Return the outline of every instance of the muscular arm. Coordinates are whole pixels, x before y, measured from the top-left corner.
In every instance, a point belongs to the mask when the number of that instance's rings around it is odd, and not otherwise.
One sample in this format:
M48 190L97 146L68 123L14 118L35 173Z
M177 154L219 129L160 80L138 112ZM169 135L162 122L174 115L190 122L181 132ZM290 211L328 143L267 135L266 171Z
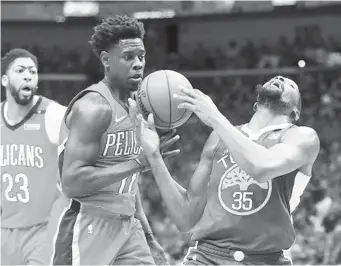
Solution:
M194 174L191 179L187 190L180 185L172 178L160 154L156 154L149 158L148 159L150 163L152 171L163 198L170 212L170 214L180 231L186 232L192 228L198 221L202 215L206 202L206 191L210 176L213 162L212 158L218 142L218 136L213 132L207 141L203 150L199 164Z
M301 168L305 174L310 175L312 166L318 154L320 145L318 136L313 129L306 127L297 127L288 130L283 138L281 143L275 145L268 149L254 142L243 135L222 115L213 120L212 126L228 149L236 163L255 179L259 182L265 182L271 179L288 173Z
M80 99L75 102L70 114L69 127L70 131L65 148L62 176L62 184L64 193L69 197L76 197L85 195L96 191L113 183L118 182L130 175L140 171L140 165L133 160L125 162L109 167L99 167L95 166L96 160L100 152L100 140L102 135L106 130L110 124L112 113L110 106L104 98L96 93L88 93Z
M139 220L140 220L143 230L145 233L146 234L152 233L152 231L147 218L143 209L141 197L140 192L139 190L138 193L136 195L136 202L135 206L136 206L135 218Z

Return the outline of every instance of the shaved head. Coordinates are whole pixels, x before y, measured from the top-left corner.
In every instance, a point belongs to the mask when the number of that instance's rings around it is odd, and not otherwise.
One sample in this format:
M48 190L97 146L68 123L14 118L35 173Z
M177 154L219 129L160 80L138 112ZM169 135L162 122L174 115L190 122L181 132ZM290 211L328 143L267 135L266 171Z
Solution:
M294 121L297 121L300 115L302 106L301 97L299 89L296 83L292 80L281 76L278 76L273 78L267 82L263 85L256 85L257 93L257 102L258 106L271 110L274 114L279 115L287 115L291 117Z

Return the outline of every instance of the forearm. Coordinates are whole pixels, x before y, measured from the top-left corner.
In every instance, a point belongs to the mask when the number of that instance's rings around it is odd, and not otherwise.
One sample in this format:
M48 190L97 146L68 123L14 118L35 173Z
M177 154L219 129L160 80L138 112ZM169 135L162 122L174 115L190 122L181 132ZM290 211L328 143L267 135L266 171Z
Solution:
M152 230L149 223L144 211L140 194L140 192L138 192L136 196L136 203L135 205L136 207L135 218L141 221L142 228L145 234L149 234L152 233Z
M180 230L184 231L188 230L189 224L188 217L190 217L190 202L188 198L188 194L186 190L173 179L168 170L160 154L158 154L148 159L155 179L161 194L166 204L170 214L172 218Z
M77 197L87 195L112 184L118 182L131 175L142 170L140 166L134 159L129 161L123 162L113 166L107 167L99 167L89 166L73 167L71 166L63 172L62 177L62 182L63 192L69 197Z
M221 115L212 120L212 126L213 128L227 148L231 154L235 162L245 171L258 181L257 178L258 174L258 170L257 166L261 166L263 161L271 160L268 149L256 143L249 139L245 136L222 115Z

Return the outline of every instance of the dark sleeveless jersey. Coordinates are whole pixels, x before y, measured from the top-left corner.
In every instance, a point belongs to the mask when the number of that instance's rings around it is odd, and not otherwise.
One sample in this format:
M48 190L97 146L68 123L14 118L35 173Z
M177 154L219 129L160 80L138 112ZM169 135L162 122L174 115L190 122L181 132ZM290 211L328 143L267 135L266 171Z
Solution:
M222 249L240 250L246 253L253 254L277 252L288 248L292 245L295 238L294 230L291 219L290 204L289 204L297 171L275 178L268 182L260 183L255 180L236 164L231 154L221 140L218 141L213 159L214 161L207 192L207 204L201 219L194 227L191 231L193 232L192 239L201 242L208 243ZM279 143L283 134L291 127L289 123L285 128L281 127L264 132L255 142L267 148ZM247 136L239 126L238 128Z
M100 152L97 158L95 167L110 167L117 164L137 158L140 152L140 147L137 143L135 131L133 129L131 120L128 111L128 107L121 101L115 98L110 89L108 84L103 80L98 83L93 85L76 95L69 105L65 116L64 123L75 101L89 92L97 92L109 102L112 112L112 116L110 124L105 133L101 136L100 143ZM138 178L141 173L136 173L129 176L119 182L117 182L97 191L93 191L90 195L74 198L82 203L84 210L88 207L101 211L125 215L133 215L135 212L135 197L138 190ZM63 153L61 149L60 162L63 160Z
M46 118L47 110L53 105L60 106L56 103L41 96L35 105L27 115L23 121L13 126L9 125L6 120L4 112L6 102L1 104L1 138L0 153L1 175L1 227L10 228L18 228L25 227L41 223L48 220L53 203L57 196L58 160L57 151L58 143L52 143L48 133L47 123L56 130L59 131L60 125L55 126L56 121L46 121L50 119L54 120L53 115L49 110L50 118Z

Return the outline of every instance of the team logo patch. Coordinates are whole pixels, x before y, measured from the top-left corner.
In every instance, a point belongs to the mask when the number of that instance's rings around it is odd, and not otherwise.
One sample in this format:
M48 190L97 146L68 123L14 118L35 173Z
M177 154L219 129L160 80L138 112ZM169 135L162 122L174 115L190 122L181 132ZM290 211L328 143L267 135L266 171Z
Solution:
M278 139L280 135L280 133L275 133L271 134L268 138L269 139Z
M260 183L255 180L238 166L237 164L233 164L230 168L226 170L224 174L221 178L220 183L218 187L218 197L221 204L224 209L229 212L236 215L244 216L253 214L259 211L266 205L270 198L272 189L272 185L271 181Z
M40 130L40 124L26 124L28 123L24 124L24 130Z

